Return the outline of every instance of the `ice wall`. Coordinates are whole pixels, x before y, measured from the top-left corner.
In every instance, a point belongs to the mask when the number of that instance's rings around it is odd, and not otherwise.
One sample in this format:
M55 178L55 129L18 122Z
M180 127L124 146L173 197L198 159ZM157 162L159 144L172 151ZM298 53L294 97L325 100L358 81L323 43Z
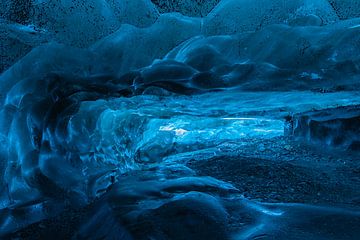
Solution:
M222 1L215 7L216 2L207 2L177 1L173 2L161 1L153 3L144 0L130 1L101 1L97 0L91 1L50 1L2 1L1 25L3 29L9 29L8 24L19 23L25 26L20 28L24 35L29 34L25 29L32 29L35 35L44 34L51 35L50 39L45 37L43 41L54 41L77 47L88 47L100 39L119 30L122 24L128 24L142 28L151 26L159 17L159 13L156 7L166 6L167 12L176 11L189 16L199 16L186 10L192 9L205 14L201 14L202 30L201 34L211 35L241 33L245 31L252 31L260 29L270 24L282 23L292 25L319 25L331 23L340 19L355 17L356 15L348 13L349 9L356 13L357 3L349 1L333 1L329 4L326 0L310 1L299 0L295 1L268 1L264 0L250 1ZM2 52L2 70L7 68L39 43L31 44L22 41L23 37L4 30L1 38L3 43ZM9 47L17 45L15 51Z
M220 34L231 34L257 30L261 29L269 24L300 22L299 18L311 18L315 16L320 19L314 23L319 25L332 23L338 20L338 18L334 10L326 0L308 1L300 0L290 1L276 0L278 1L264 0L253 1L251 0L224 0L211 11L205 20L206 24L206 32L209 34L219 35ZM312 20L308 20L311 26Z
M355 0L329 0L329 3L332 5L340 19L343 19L356 18L360 17L359 9L360 7L360 2Z
M227 217L232 208L248 210L256 221L269 225L275 215L286 210L299 217L296 208L280 206L273 212L259 204L244 202L235 206L223 199L242 199L232 185L210 178L198 176L182 162L186 154L200 153L206 156L215 155L223 148L231 148L231 142L240 142L244 138L264 138L282 135L282 117L292 111L303 111L335 104L359 104L360 50L360 20L344 6L351 2L325 1L272 1L224 0L212 9L213 3L189 9L194 4L183 0L177 8L171 3L157 2L159 8L165 3L167 11L177 10L192 17L176 13L160 14L155 5L146 0L126 1L60 1L50 0L19 3L25 14L20 16L13 8L15 1L1 1L5 9L13 9L3 13L0 24L2 69L6 70L0 76L0 132L1 222L7 224L0 234L10 233L37 221L57 215L68 205L82 207L100 198L106 209L95 209L94 213L109 215L129 203L129 212L108 217L110 222L117 222L115 229L99 229L100 235L107 231L122 231L121 221L136 222L136 216L153 224L155 218L162 227L153 236L162 237L168 226L162 219L176 215L178 209L183 209L200 222L203 218L216 230L213 234L226 235L228 228ZM251 237L262 233L257 224L250 224L249 231L239 231L238 235ZM96 214L93 222L86 222L77 233L85 238L96 221ZM338 211L315 208L324 216ZM284 93L288 92L303 100L302 105ZM339 216L357 219L357 213L346 213ZM302 236L318 236L314 229ZM22 216L12 209L24 209ZM268 110L275 119L263 115ZM278 224L287 227L286 218ZM255 118L238 116L258 114ZM260 213L266 220L256 218ZM140 225L147 230L154 228ZM323 97L323 93L335 94ZM206 216L206 208L212 213Z
M204 17L221 1L219 0L206 0L208 1L200 0L175 0L171 1L167 0L152 0L152 2L156 5L160 12L178 12L184 15L189 16L200 17Z
M2 134L6 142L3 154L8 161L6 182L10 183L14 180L11 176L17 176L22 186L30 185L36 188L42 188L40 183L28 182L27 178L33 179L41 165L50 182L60 182L58 174L45 169L48 163L61 162L64 153L71 151L75 155L83 151L81 145L93 132L96 126L91 126L84 132L75 132L83 124L66 131L70 120L78 111L83 102L109 98L134 96L143 94L165 96L174 94L189 95L202 93L215 90L258 91L270 90L277 91L310 90L321 91L358 90L359 64L359 19L353 19L339 22L327 3L320 1L316 4L301 5L298 1L287 6L289 10L283 10L274 14L279 19L297 20L299 12L313 18L317 14L324 20L328 16L328 22L317 22L320 24L291 24L271 25L276 19L263 23L260 30L249 31L241 30L239 34L231 35L207 36L209 29L214 29L212 35L219 31L226 33L226 29L214 27L211 22L215 19L222 19L217 26L238 27L242 21L247 27L253 26L237 17L229 25L226 15L234 13L229 10L240 6L238 1L224 1L204 19L186 17L179 14L163 14L151 26L143 27L124 24L115 32L98 41L89 48L80 49L63 44L49 43L35 49L1 75L1 96L3 125ZM45 31L34 28L23 28L19 25L3 22L5 33L25 46L37 46L52 38L51 28ZM91 39L76 33L76 29L87 30L82 24L88 24L94 21L101 25L90 27L106 29L102 24L109 24L106 18L99 22L95 18L103 14L120 22L115 15L109 14L110 5L103 3L97 7L89 22L76 21L71 14L68 27L72 27L73 35L79 38L76 42L83 38ZM84 193L83 187L70 182L61 187ZM42 147L56 156L43 157ZM8 190L21 199L22 194L16 195L15 184ZM107 159L115 159L116 151L108 154ZM64 160L63 166L68 166L66 162L74 156L70 154ZM145 2L132 2L134 9ZM268 2L270 9L281 2ZM73 139L68 145L64 145L65 139ZM80 25L70 25L71 18ZM103 118L96 115L93 122ZM87 37L92 32L82 31ZM130 159L134 159L134 153L129 153ZM68 41L67 35L58 34ZM79 159L80 163L85 164L86 160ZM80 10L73 12L82 16ZM46 115L48 123L42 122ZM94 30L93 33L106 34ZM256 8L260 5L247 5ZM262 15L268 8L264 7ZM116 131L110 127L109 132ZM116 117L113 121L120 121Z

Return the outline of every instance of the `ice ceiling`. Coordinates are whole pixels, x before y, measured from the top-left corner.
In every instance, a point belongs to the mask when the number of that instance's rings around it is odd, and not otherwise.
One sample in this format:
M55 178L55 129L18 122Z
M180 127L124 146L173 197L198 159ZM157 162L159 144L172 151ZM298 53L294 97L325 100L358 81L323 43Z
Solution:
M230 158L251 142L264 141L284 137L284 119L302 112L360 104L360 2L348 0L250 0L194 1L107 0L35 0L31 1L1 1L0 6L1 73L0 78L0 236L10 237L15 233L46 219L53 219L75 209L85 209L86 215L66 233L58 232L59 236L77 239L339 239L357 239L360 235L360 212L355 209L290 202L270 203L245 198L242 191L232 184L212 177L199 175L188 163L192 161L206 161L215 157Z

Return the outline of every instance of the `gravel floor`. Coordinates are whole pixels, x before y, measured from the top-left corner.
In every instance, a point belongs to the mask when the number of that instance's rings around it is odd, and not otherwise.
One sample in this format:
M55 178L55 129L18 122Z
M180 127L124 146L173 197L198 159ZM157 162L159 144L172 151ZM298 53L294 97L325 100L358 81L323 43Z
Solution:
M321 149L306 145L287 138L280 137L273 139L249 139L247 144L243 144L241 148L228 155L216 156L205 161L201 161L189 160L188 165L200 175L208 175L231 183L243 192L244 196L250 199L254 199L265 202L284 202L342 206L360 207L360 156L355 153L337 151L325 148Z

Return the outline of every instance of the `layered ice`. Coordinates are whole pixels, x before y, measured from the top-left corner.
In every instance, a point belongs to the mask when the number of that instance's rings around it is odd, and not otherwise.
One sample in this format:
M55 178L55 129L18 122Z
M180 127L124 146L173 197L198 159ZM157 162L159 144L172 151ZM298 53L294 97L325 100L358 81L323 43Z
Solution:
M311 142L326 145L345 148L346 149L359 150L360 142L358 130L359 118L360 115L358 107L349 106L351 107L341 107L323 110L324 111L315 111L296 114L291 120L293 125L292 134L297 137L306 139Z
M306 112L340 106L359 105L360 49L360 21L354 12L346 12L345 1L248 1L222 0L208 15L201 17L184 16L179 13L160 14L153 3L144 0L128 1L50 1L33 1L33 14L24 17L25 21L16 23L5 14L1 22L1 56L5 60L1 67L7 69L0 75L0 188L1 236L8 236L41 220L55 217L71 208L87 208L88 217L73 227L72 237L81 239L117 236L121 239L186 239L219 238L252 239L265 236L280 238L295 236L299 238L334 237L344 239L355 239L359 232L354 226L359 223L359 212L335 208L292 204L268 204L247 200L232 184L206 176L200 176L186 164L191 159L206 161L226 148L238 153L248 141L275 139L284 135L285 119ZM321 117L314 132L322 131L322 124L328 125L329 119ZM317 229L309 225L313 221L322 226ZM336 216L338 226L327 216ZM327 129L338 129L337 121ZM351 127L359 120L350 118ZM349 145L346 135L342 141Z
M132 70L136 70L151 65L155 59L161 59L170 51L175 47L185 41L201 33L201 20L182 16L179 14L163 14L153 25L147 28L138 28L131 25L123 25L119 30L94 44L91 49L102 62L100 63L102 66L106 65L106 71L120 76L125 74Z

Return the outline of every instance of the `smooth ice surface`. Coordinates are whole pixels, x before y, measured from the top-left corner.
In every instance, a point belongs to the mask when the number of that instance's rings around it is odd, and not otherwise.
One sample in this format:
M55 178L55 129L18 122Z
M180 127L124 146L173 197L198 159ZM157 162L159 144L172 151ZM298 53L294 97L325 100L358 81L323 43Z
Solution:
M291 120L305 112L330 111L336 120L340 114L325 109L360 105L359 81L360 75L360 19L350 7L358 8L352 1L318 1L223 0L216 5L197 5L193 12L186 9L199 1L180 1L178 7L169 2L144 0L129 1L95 0L58 1L48 0L31 2L2 1L0 22L1 44L0 107L0 223L0 237L12 237L30 230L48 237L52 230L41 227L50 219L56 219L61 226L68 224L66 219L78 219L58 233L63 238L73 237L79 239L116 237L122 239L254 239L264 237L280 239L358 239L360 215L356 198L349 202L328 202L328 206L315 202L296 203L288 202L247 199L245 195L250 189L238 188L241 175L235 172L230 180L214 177L227 170L219 164L225 160L231 166L234 157L245 169L255 164L255 169L246 178L256 183L258 175L280 175L283 180L274 195L286 188L285 184L300 175L304 179L299 185L316 189L312 196L319 196L324 182L337 187L338 195L356 195L357 168L353 168L351 178L343 173L346 161L332 156L326 164L319 160L308 162L299 152L305 144L294 150L293 159L278 149L288 133ZM337 172L327 178L321 175L308 180L308 176L325 166ZM192 166L206 161L208 169L215 163L211 177ZM248 167L243 155L250 145L252 157ZM267 166L264 156L270 155L274 165ZM273 167L280 163L285 166L272 173ZM266 144L271 142L275 153L268 150ZM285 144L284 149L291 152L293 147ZM272 181L260 184L271 188ZM181 9L180 13L173 13L170 9ZM338 130L336 123L328 129ZM345 184L350 186L339 194ZM304 171L304 166L315 169ZM338 134L347 142L347 136ZM343 149L347 155L351 149Z

